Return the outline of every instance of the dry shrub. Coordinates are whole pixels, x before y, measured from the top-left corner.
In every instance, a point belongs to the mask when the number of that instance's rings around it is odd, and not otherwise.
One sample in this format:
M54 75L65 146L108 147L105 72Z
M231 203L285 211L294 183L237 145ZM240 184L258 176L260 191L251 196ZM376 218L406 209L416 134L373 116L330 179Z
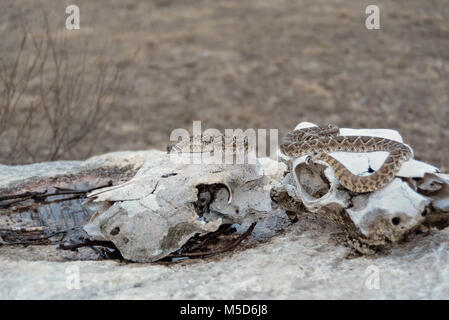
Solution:
M0 163L11 164L57 160L63 158L82 158L90 155L95 144L93 140L98 139L108 118L108 109L113 103L122 79L122 72L102 61L103 57L100 53L95 64L88 60L88 45L84 44L82 54L75 54L69 50L65 38L59 33L53 33L49 25L48 17L44 14L43 32L37 33L22 25L23 35L14 59L0 58ZM89 138L89 143L82 144Z

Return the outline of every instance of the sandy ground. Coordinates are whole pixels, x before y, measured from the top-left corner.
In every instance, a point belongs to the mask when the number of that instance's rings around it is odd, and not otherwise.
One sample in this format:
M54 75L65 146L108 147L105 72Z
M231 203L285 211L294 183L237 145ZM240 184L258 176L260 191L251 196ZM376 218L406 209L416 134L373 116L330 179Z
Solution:
M89 154L99 154L113 150L134 150L165 146L172 130L179 127L190 129L194 120L203 120L203 128L279 128L281 136L302 120L321 124L332 123L345 127L394 128L402 133L406 142L413 146L417 158L448 170L449 68L449 1L395 0L378 0L381 17L381 30L365 29L365 8L369 3L364 1L292 0L263 1L221 0L180 1L160 0L154 1L118 0L76 1L81 11L81 30L64 31L65 7L74 1L41 0L41 7L51 15L52 29L65 33L72 55L81 53L80 41L89 41L88 68L93 73L95 63L106 63L116 66L125 72L124 90L118 90L118 100L111 106L100 139L90 137L62 158L85 158ZM0 52L3 57L14 57L21 34L19 26L20 10L25 21L39 32L42 19L38 3L25 0L6 0L0 2Z

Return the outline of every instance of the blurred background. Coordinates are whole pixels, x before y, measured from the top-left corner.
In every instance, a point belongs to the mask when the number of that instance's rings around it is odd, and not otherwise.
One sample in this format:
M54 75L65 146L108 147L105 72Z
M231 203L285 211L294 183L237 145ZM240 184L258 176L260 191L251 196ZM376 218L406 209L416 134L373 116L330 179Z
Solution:
M40 0L1 0L0 5L0 163L15 164L64 159L82 159L109 151L165 148L172 130L178 128L191 129L193 120L201 120L204 128L279 128L281 136L302 121L324 124L331 123L343 127L391 128L401 131L405 141L414 148L416 157L447 170L449 166L449 0L377 0L373 1L317 0L157 0L149 1L127 0ZM80 30L65 30L66 6L76 4L80 9ZM370 3L380 7L380 30L367 30L365 9Z

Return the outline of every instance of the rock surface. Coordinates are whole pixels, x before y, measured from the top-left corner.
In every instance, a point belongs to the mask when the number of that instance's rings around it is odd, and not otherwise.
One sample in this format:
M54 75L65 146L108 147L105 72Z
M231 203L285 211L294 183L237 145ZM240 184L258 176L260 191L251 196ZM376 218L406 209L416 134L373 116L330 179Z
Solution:
M103 155L91 157L85 161L61 161L37 163L28 165L8 166L0 164L0 193L11 192L19 188L30 189L35 188L40 182L51 178L53 182L58 180L68 180L72 177L76 176L91 175L100 171L104 174L106 170L116 169L122 172L130 171L131 173L139 168L147 158L162 152L157 150L151 150L149 151L124 151L108 153Z
M97 259L99 255L89 248L82 248L77 252L58 250L56 245L36 246L23 246L0 245L0 299L120 299L124 298L173 299L316 299L322 298L345 299L397 298L402 299L449 299L449 228L441 230L431 229L429 236L413 235L407 243L393 245L387 252L349 259L350 249L339 244L337 240L342 231L318 217L299 214L297 223L287 224L285 217L278 214L264 226L254 230L253 236L243 243L234 251L203 259L178 261L174 263L162 262L136 264ZM154 150L144 153L117 153L97 157L84 162L71 162L53 166L58 169L57 178L52 183L65 185L72 176L66 174L71 170L92 174L101 168L124 174L128 177L143 164L145 158L154 156ZM0 188L23 188L38 184L55 173L44 170L46 165L49 169L53 164L36 164L37 171L24 171L17 167L1 167L0 174L4 179L0 184ZM268 186L276 182L278 170L269 159L261 159L266 174L271 171L267 178ZM432 181L427 181L424 188L432 189ZM6 178L18 173L21 179ZM126 179L119 175L117 179ZM280 211L273 207L274 212Z
M333 244L330 234L334 231L327 226L301 217L297 223L287 228L285 232L260 245L233 253L203 260L182 261L174 264L125 264L112 261L79 261L75 262L25 261L0 249L0 282L2 286L0 298L5 299L170 299L385 299L449 299L449 229L433 233L429 236L416 238L414 242L394 248L390 254L346 259L347 248ZM70 289L71 277L79 271L80 289Z
M0 244L4 240L9 243L23 242L24 238L36 238L36 236L45 236L52 241L61 237L49 237L53 234L64 232L65 241L76 240L85 234L82 228L89 220L93 212L89 211L82 203L82 199L75 198L71 200L59 202L64 196L55 196L47 198L35 199L29 197L20 204L15 200L5 200L6 196L17 195L27 196L27 193L54 194L66 190L87 190L112 183L118 184L130 179L142 165L145 159L164 152L154 150L131 152L126 151L110 153L90 158L85 161L63 161L39 163L20 166L8 166L0 165ZM23 233L24 229L33 231L27 235Z

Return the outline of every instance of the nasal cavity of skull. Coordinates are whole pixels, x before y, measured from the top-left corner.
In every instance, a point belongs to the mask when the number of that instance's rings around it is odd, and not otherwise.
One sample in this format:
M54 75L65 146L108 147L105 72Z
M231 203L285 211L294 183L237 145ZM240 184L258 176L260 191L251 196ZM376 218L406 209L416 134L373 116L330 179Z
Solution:
M394 217L393 219L392 217L392 224L395 225L399 225L401 221L402 220L398 217Z
M320 198L329 192L330 188L330 183L324 174L325 166L317 164L318 165L310 166L301 164L296 167L294 172L296 176L296 180L300 183L303 190L309 195L315 198Z
M216 195L219 190L228 188L225 185L220 183L216 183L214 184L200 184L196 186L197 190L198 190L197 199L193 204L195 210L197 214L201 217L210 210L209 208L211 203L216 199Z

